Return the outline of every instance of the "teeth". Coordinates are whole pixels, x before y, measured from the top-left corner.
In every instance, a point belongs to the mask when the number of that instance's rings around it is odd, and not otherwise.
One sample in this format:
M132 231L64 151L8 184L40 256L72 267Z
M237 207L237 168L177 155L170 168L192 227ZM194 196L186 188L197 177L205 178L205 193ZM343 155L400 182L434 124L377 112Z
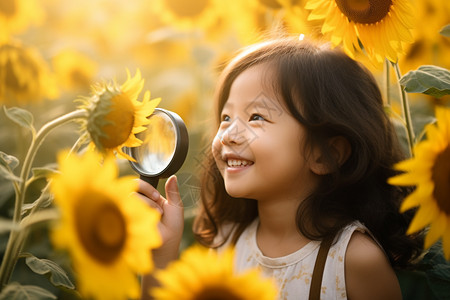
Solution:
M245 160L228 159L227 164L231 167L244 167L252 164L252 162Z

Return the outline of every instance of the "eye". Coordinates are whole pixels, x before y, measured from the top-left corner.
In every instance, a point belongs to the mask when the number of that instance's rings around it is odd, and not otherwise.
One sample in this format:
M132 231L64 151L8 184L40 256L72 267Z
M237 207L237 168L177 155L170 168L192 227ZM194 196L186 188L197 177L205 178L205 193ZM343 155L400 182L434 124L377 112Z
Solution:
M229 118L231 117L225 114L221 116L221 120L222 122L226 122L230 121L231 118Z
M265 121L265 118L258 114L252 114L249 120L252 121Z

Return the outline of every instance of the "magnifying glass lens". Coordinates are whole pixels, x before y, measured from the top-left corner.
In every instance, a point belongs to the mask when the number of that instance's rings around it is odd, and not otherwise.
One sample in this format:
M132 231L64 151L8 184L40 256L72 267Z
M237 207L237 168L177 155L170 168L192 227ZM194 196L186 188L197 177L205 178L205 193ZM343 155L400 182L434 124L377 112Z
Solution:
M124 151L137 161L129 161L133 169L138 172L141 178L155 187L157 187L160 178L166 178L178 171L182 165L187 155L189 144L189 139L187 129L182 119L176 113L155 107L153 114L148 117L149 123L146 130L135 136L144 143L137 147L124 147Z
M152 116L146 130L138 134L137 137L144 142L140 147L132 148L133 156L144 172L148 174L157 174L163 171L169 164L173 158L175 151L177 138L176 135L176 129L172 121L167 114L159 113Z

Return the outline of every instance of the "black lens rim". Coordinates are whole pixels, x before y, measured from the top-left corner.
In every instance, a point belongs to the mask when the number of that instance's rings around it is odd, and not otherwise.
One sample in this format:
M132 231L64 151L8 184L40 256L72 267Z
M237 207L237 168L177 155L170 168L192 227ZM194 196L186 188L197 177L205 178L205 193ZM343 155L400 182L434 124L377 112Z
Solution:
M155 108L154 113L147 118L149 118L154 114L158 113L162 113L168 116L172 122L174 126L176 133L176 141L175 150L171 159L167 166L157 173L149 173L144 170L138 162L129 161L132 168L139 174L143 177L154 178L167 178L176 173L180 169L184 162L187 156L189 145L189 139L188 132L186 126L184 122L180 116L174 112L160 108ZM137 147L124 147L124 152L134 158L133 155L133 149Z

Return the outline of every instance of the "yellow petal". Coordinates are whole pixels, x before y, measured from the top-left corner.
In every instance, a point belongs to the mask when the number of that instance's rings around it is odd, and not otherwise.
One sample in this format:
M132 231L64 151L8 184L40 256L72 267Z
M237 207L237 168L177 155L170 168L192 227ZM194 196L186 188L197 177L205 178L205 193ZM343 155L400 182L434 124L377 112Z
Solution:
M438 216L439 212L438 208L434 202L430 203L426 204L428 205L421 205L419 209L413 219L408 229L407 234L411 234L416 232L422 229L428 225Z
M392 185L409 186L413 185L417 185L418 183L422 182L421 178L425 178L423 177L427 175L422 173L420 177L418 179L418 173L414 172L408 172L410 173L406 173L395 176L388 179L388 183Z
M421 198L415 195L417 194L413 193L406 198L405 199L401 205L400 210L402 212L404 212L415 207L419 206L421 202Z
M321 6L323 6L326 1L314 0L310 0L305 4L304 8L310 10L316 9Z
M401 22L404 27L409 28L413 28L414 26L414 20L412 12L414 11L407 1L397 1L399 0L395 1L394 5L391 5L390 13L395 15L396 18Z
M122 91L126 92L129 96L131 100L136 100L139 94L142 90L144 85L144 81L145 80L141 79L141 74L139 69L138 68L135 75L132 79L130 76L129 72L127 69L128 78L125 83L121 86Z

